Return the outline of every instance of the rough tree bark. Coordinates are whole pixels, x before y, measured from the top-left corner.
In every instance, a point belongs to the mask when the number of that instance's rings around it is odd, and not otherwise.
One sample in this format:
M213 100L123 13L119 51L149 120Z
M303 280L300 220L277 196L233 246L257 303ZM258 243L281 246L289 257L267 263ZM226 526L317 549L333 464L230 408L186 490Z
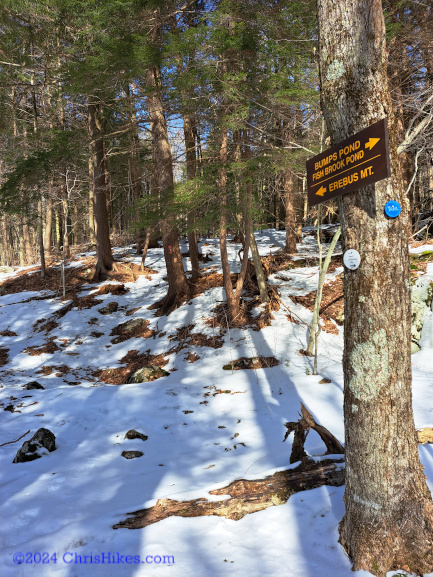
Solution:
M283 196L285 215L285 229L286 235L284 251L290 253L297 253L296 240L296 226L295 207L294 184L293 172L287 167L282 174ZM291 120L283 124L283 137L285 143L290 143L291 139L291 124L292 120Z
M101 110L101 104L88 101L88 117L90 141L91 172L93 179L93 198L94 218L96 231L97 259L93 280L98 280L104 275L114 268L114 262L109 235L109 230L107 204L107 193L106 164L102 126L100 118Z
M172 158L164 112L164 104L161 90L160 75L160 70L158 66L153 66L146 71L147 102L154 150L154 156L158 180L158 191L165 205L169 204L172 197L174 183ZM181 304L190 294L190 290L183 267L183 263L178 240L178 235L173 215L166 214L161 224L164 252L169 287L167 296L151 308L161 308L161 313L169 312ZM157 42L159 33L157 29L154 33Z
M183 124L186 152L187 176L188 181L193 180L196 176L197 165L196 158L194 125L195 123L194 114L187 110L183 114ZM196 230L191 230L188 234L188 241L192 272L192 281L201 277L198 254L197 234ZM188 211L187 222L189 228L194 225L195 217L194 212ZM187 107L187 96L184 90L182 96L184 106Z
M227 181L226 166L228 159L228 133L226 128L223 128L221 133L220 156L220 161L221 165L218 184L220 195L220 250L223 275L223 281L226 297L230 323L240 325L244 323L244 316L240 308L240 298L247 270L250 244L250 238L251 222L247 211L245 222L245 229L244 252L241 266L241 270L238 277L234 294L233 291L227 249L227 228L228 224L227 193Z
M50 179L48 191L48 195L46 203L45 219L44 240L44 250L47 257L51 257L52 239L53 210L52 187L52 179Z
M397 149L395 122L387 79L387 57L381 0L318 0L321 103L331 141L335 144L387 116L390 133L390 155L391 177L344 196L340 208L344 249L357 249L361 256L361 265L356 271L346 270L344 282L345 313L344 342L344 406L346 461L345 515L340 525L340 541L353 561L353 570L364 569L382 577L391 569L406 566L412 571L430 572L433 564L433 503L419 459L412 409L410 343L410 293L407 230L409 207L404 193ZM397 200L402 206L401 217L387 221L383 207L389 199Z

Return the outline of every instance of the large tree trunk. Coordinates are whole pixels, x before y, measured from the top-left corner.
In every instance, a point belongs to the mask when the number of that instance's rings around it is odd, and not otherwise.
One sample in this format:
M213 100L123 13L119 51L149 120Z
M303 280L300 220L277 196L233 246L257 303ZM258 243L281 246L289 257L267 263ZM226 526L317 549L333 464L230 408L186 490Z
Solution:
M102 275L106 275L114 266L114 260L112 255L109 231L107 205L107 191L106 164L103 135L101 121L99 117L101 110L101 105L89 102L88 107L89 134L91 140L90 144L91 168L93 179L93 197L94 215L96 231L97 255L97 261L93 280L99 280Z
M8 215L4 215L0 222L2 227L2 237L3 253L2 257L3 259L2 263L10 267L13 263L13 258L11 258L11 252L9 249L9 226L8 222L9 220ZM13 245L12 247L12 255L13 253Z
M89 241L92 245L96 243L95 227L94 214L94 185L93 162L93 158L91 153L89 153L88 165L89 179L89 185L88 208L88 219L89 237Z
M70 251L69 234L70 226L69 205L69 201L68 188L65 174L62 178L62 182L61 186L62 192L62 200L63 220L64 224L63 237L63 258L67 260L70 256Z
M48 197L46 202L45 219L45 226L43 244L44 242L44 250L47 257L51 257L52 235L53 211L52 187L52 179L50 179L48 191Z
M24 221L22 228L23 234L24 248L25 260L25 264L29 265L33 263L33 253L29 225ZM24 216L24 220L27 221L27 216L28 215Z
M285 252L292 253L297 253L296 240L296 229L294 193L293 173L288 168L283 174L282 181L283 179L284 197L285 221L285 231L286 235L285 244Z
M240 308L240 298L247 270L251 230L250 207L250 198L244 217L245 227L244 252L241 266L241 270L238 277L234 294L233 292L227 249L227 227L228 223L227 204L227 183L226 166L228 159L228 138L227 129L223 128L221 136L220 155L220 161L221 165L219 177L220 201L220 208L221 212L220 221L220 250L223 274L223 281L226 297L230 323L241 325L244 323L244 316Z
M186 152L187 172L187 181L193 180L196 176L197 165L196 158L194 128L194 116L191 112L187 111L183 113L183 123ZM192 272L192 280L195 280L201 277L199 264L198 253L197 235L196 230L190 230L188 233L188 241ZM187 223L189 229L194 225L194 212L188 211ZM187 95L183 92L182 97L184 101L184 106L186 106Z
M296 228L295 205L294 183L293 172L287 167L282 173L283 197L285 216L284 222L286 235L285 244L285 252L292 253L297 253L296 240ZM292 128L291 124L294 120L290 119L289 121L284 123L282 128L283 132L283 137L285 144L289 144L292 138Z
M340 205L344 249L357 249L361 256L361 265L356 271L346 270L344 282L345 312L344 343L344 404L346 459L345 515L340 525L340 541L353 561L353 570L363 569L383 577L388 570L406 565L413 571L428 572L432 569L433 505L419 458L412 412L410 339L411 324L409 266L406 230L409 214L409 205L402 186L401 171L397 154L396 129L387 78L384 22L381 0L355 0L343 3L339 0L318 0L320 36L320 71L322 108L333 145L386 116L390 130L390 155L391 177L344 196ZM402 207L401 217L389 221L384 214L384 205L389 198L398 201Z
M146 84L148 91L147 102L152 135L152 139L155 155L155 162L158 179L158 192L163 198L164 205L168 207L173 194L173 188L174 184L172 158L167 129L160 83L160 71L158 66L153 66L146 71ZM164 218L161 225L163 239L164 255L167 269L168 285L169 283L168 293L164 299L157 304L162 313L168 312L181 304L191 294L184 270L178 239L178 235L173 215L167 214Z

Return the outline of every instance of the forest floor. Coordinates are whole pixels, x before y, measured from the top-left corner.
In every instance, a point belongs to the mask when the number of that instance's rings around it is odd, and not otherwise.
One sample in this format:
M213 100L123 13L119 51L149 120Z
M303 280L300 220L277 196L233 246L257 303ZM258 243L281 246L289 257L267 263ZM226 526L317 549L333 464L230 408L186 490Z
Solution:
M344 513L343 486L324 485L274 500L271 506L238 516L220 515L229 490L221 490L231 484L237 492L252 486L251 482L273 476L263 486L291 474L301 463L289 464L294 433L283 443L286 421L298 421L302 402L317 421L344 444L342 351L343 273L341 250L338 244L327 276L322 307L318 365L319 375L313 376L313 358L304 355L318 277L317 243L309 228L293 259L281 254L285 231L265 230L256 234L259 251L269 272L268 284L273 287L272 319L267 320L251 285L244 299L248 323L243 329L228 326L221 307L223 295L218 239L201 239L203 277L194 289L194 297L168 316L158 316L147 308L167 294L163 248L149 250L144 275L139 272L140 257L132 246L115 248L115 258L122 263L119 272L103 283L90 284L94 253L78 254L66 264L66 297L63 301L59 264L53 263L44 282L35 266L0 275L0 484L1 489L0 560L2 577L44 576L73 577L222 576L367 577L365 570L352 573L350 562L338 542L338 525ZM433 427L433 349L423 349L412 356L415 427ZM42 426L56 436L56 450L28 463L12 463L18 449ZM137 368L161 366L168 374L148 383L125 384ZM304 449L315 463L324 463L325 446L316 431L310 431ZM129 530L121 526L129 513L145 509L152 512L143 529ZM418 446L431 491L433 487L433 444ZM427 275L433 282L433 261L422 258L411 271L414 276ZM238 244L228 243L231 272L239 272ZM156 515L173 502L177 502L173 516ZM128 460L122 456L123 451L140 451L143 455ZM131 428L148 439L124 437ZM426 243L414 243L412 251L421 254ZM25 389L31 381L37 381L44 389ZM213 511L195 517L195 511L205 506ZM24 554L24 563L14 563L16 553ZM185 501L193 502L194 510L180 508ZM389 577L406 572L391 571Z

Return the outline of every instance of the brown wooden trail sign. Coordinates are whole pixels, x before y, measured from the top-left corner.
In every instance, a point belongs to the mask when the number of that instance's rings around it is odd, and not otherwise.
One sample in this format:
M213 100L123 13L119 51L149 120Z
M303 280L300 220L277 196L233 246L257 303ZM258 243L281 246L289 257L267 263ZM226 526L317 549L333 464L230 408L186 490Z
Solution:
M385 118L321 153L307 161L307 181L309 205L313 206L337 197L378 181L390 176L387 119Z

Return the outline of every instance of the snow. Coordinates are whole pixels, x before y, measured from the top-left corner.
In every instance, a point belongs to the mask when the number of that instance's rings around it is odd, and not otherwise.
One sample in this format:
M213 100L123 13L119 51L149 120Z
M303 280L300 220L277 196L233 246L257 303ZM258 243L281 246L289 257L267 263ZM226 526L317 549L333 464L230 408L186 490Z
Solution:
M59 347L54 353L31 356L23 350L46 343L47 334L31 329L36 320L50 317L67 303L55 299L29 300L41 292L26 292L0 296L0 326L17 333L17 337L0 337L0 345L9 349L9 363L0 369L0 401L5 407L12 402L19 412L3 411L0 442L16 440L28 430L32 431L20 441L0 447L1 494L0 557L2 577L41 575L49 577L113 576L150 577L159 575L222 577L289 575L295 577L368 577L367 571L352 572L350 562L338 541L338 525L344 513L343 487L323 487L293 495L285 504L251 514L238 521L217 517L169 518L140 530L112 529L114 524L124 519L126 513L155 505L158 499L225 499L207 493L240 478L254 480L297 465L289 465L292 434L283 445L284 422L297 420L302 401L317 420L344 443L343 411L342 328L337 335L321 332L318 364L321 375L311 376L313 359L298 354L307 344L307 326L313 314L289 298L317 289L318 267L298 268L271 275L269 283L278 284L283 306L274 315L273 323L260 331L232 329L225 334L223 348L190 347L168 357L170 376L148 383L115 386L95 381L91 374L95 369L118 368L120 359L133 349L157 354L167 352L175 342L167 340L180 327L195 323L194 332L218 336L220 332L204 322L211 316L210 310L223 299L223 288L212 288L166 317L157 317L147 308L166 294L165 269L162 249L150 249L146 264L158 273L124 285L130 290L125 295L97 295L104 302L89 309L73 309L57 321L60 325L49 333ZM432 426L433 387L432 345L413 356L413 392L416 427ZM125 310L142 307L127 319L143 318L166 336L146 339L136 338L112 345L110 331L125 319ZM49 429L56 435L56 450L32 462L12 464L16 452L41 426ZM232 371L222 370L223 365L241 357L275 356L281 364L267 369ZM260 254L266 255L284 246L284 231L266 230L256 234ZM90 563L101 553L125 556L157 557L154 563ZM57 562L16 565L12 559L15 553L57 553ZM433 445L420 446L420 456L433 491ZM305 446L308 453L318 458L326 451L317 433L310 432ZM212 265L221 266L217 239L207 239L202 253L211 253ZM42 365L67 365L70 372L63 375L37 373ZM318 250L314 237L299 245L300 254L314 255ZM231 269L239 270L238 245L228 243ZM113 301L118 302L118 311L110 315L102 316L96 310ZM148 436L148 441L125 439L125 433L133 428ZM120 456L123 450L141 450L145 455L128 461ZM47 390L23 390L23 385L35 379ZM192 364L186 361L187 352L195 352L201 359ZM79 296L95 293L97 285L86 285ZM300 319L300 325L287 321L288 309ZM162 556L173 555L174 564L156 562ZM326 276L329 283L341 272L341 268ZM131 249L130 262L141 262ZM104 333L99 339L91 335L95 330ZM57 339L69 339L63 348ZM214 394L217 389L233 393ZM332 382L320 384L324 376ZM115 254L125 254L123 246ZM82 563L74 561L77 553Z

